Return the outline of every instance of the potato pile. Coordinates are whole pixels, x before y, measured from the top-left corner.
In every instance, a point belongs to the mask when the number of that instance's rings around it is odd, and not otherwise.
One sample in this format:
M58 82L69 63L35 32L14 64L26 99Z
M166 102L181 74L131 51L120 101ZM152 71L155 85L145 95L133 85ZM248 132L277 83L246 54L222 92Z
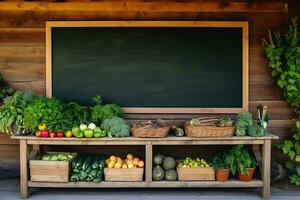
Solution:
M139 159L140 158L135 157L131 154L127 154L126 159L123 159L117 156L113 155L112 155L107 159L106 160L106 166L109 168L125 168L123 169L130 168L143 168L144 166L144 161Z

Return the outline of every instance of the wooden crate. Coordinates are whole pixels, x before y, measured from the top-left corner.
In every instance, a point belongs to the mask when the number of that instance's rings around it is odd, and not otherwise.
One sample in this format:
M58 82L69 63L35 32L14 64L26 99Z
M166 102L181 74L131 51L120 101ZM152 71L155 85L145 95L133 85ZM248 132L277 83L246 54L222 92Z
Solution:
M198 168L177 168L178 178L179 181L199 181L203 180L204 181L211 180L211 181L215 180L215 172L213 168L211 167L200 167Z
M71 161L50 161L38 160L41 158L37 156L36 160L30 160L29 163L31 181L46 182L68 182L71 169L71 164L70 166ZM47 154L50 154L55 152L47 152ZM60 152L56 152L54 153L58 153Z
M106 168L104 169L105 181L111 182L118 181L123 182L132 181L139 182L143 181L144 168L135 168L127 169L129 168L124 169L120 168Z

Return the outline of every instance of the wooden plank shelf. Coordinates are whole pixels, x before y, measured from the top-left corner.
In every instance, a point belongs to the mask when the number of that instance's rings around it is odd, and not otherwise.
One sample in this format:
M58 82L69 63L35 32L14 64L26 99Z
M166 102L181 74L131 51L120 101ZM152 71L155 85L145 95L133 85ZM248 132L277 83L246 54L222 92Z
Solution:
M139 188L143 188L147 187L154 188L166 188L187 187L191 187L198 188L205 187L203 188L210 187L214 187L218 188L220 187L229 188L234 187L232 188L249 187L263 187L263 180L253 180L249 182L243 182L236 180L230 180L226 182L210 181L160 181L144 182L146 181L140 182L102 182L98 183L90 182L72 182L64 183L42 182L38 182L28 181L28 187L47 187L52 188L50 187L57 188L134 188L132 187Z
M21 178L20 182L21 194L21 198L29 198L29 189L33 187L71 188L190 188L200 188L217 187L215 188L260 187L263 189L263 199L270 199L270 173L271 141L278 138L277 136L270 134L263 137L255 137L243 136L241 137L211 138L172 137L172 136L164 138L137 138L133 137L119 138L111 138L107 137L101 138L43 138L32 136L13 136L10 138L20 140L20 164ZM139 182L103 182L99 183L87 182L71 182L65 183L29 181L28 172L28 161L36 152L40 150L40 145L138 145L145 146L145 181ZM226 182L210 181L152 181L153 146L158 145L235 145L237 144L243 144L252 145L252 148L260 164L259 170L260 169L262 177L249 182L243 182L233 179ZM32 146L32 151L29 156L29 146Z
M267 140L278 139L278 137L274 135L269 134L263 137L255 137L243 136L239 137L237 136L231 137L209 138L203 138L181 137L172 137L172 136L164 138L137 138L133 137L119 138L108 138L110 137L99 138L46 138L31 136L12 136L11 139L23 139L27 140L27 144L34 145L32 144L45 145L144 145L148 144L157 145L209 145L220 144L224 145L247 144L264 144L264 141Z

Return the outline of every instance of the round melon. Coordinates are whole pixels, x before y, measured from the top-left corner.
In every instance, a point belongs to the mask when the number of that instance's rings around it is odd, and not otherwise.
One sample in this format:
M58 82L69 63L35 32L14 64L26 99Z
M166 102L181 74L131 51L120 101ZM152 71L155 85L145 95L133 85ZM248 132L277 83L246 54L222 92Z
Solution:
M172 157L167 157L163 160L163 164L162 167L166 170L174 169L176 164L175 158L174 160Z
M163 179L165 174L163 168L159 166L157 166L153 168L153 173L152 171L153 175L152 173L153 180L158 181L164 180Z
M160 154L158 154L154 156L153 160L154 164L158 165L162 165L164 158L166 157Z
M177 179L177 174L176 170L172 169L170 170L166 170L165 173L165 180L170 181L176 181Z

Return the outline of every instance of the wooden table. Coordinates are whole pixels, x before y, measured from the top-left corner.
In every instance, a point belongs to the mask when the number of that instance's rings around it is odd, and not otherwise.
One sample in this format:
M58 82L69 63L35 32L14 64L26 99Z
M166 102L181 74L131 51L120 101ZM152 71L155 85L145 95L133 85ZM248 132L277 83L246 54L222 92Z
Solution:
M200 138L178 137L154 138L136 138L132 137L122 138L42 138L31 136L12 136L11 139L20 139L20 195L23 200L29 197L29 187L51 187L72 188L76 187L81 188L127 188L134 187L139 188L148 187L157 188L194 187L198 188L203 187L258 187L263 188L263 199L270 199L270 171L271 149L271 139L278 139L278 137L274 135L268 134L267 136L261 137L252 137L246 136L242 137L212 138ZM32 159L39 151L41 145L145 145L145 181L141 182L103 182L99 183L87 182L71 182L65 183L37 182L29 181L28 160ZM262 175L262 179L254 180L250 182L243 182L236 180L231 180L226 182L210 181L152 181L152 170L153 146L158 145L236 145L241 144L251 145L256 158L261 163L259 167ZM29 152L29 146L33 146L31 152Z

